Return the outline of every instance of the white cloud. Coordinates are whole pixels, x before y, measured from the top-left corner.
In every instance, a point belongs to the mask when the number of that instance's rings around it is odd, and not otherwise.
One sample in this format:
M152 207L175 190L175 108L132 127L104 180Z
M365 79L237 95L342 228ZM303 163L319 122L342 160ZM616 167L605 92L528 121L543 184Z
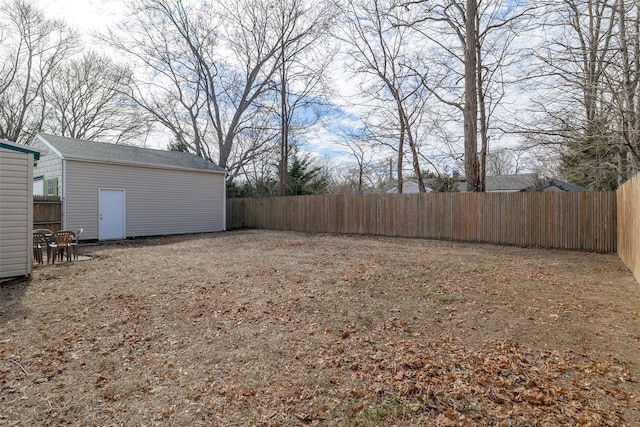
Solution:
M83 0L79 1L69 0L33 0L33 4L41 9L49 16L63 19L72 27L80 31L84 34L88 34L93 31L101 31L106 29L108 25L114 24L124 16L125 10L124 0Z

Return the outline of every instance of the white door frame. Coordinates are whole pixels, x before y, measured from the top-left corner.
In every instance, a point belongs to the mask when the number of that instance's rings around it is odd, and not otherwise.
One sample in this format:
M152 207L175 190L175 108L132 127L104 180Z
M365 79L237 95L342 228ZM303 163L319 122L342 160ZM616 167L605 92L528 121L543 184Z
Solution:
M98 234L99 240L111 240L126 239L126 189L118 188L99 188L98 191L99 195L98 206ZM109 235L105 237L106 228L102 226L103 222L102 214L103 216L102 195L103 191L106 192L120 192L122 195L122 213L121 211L122 218L121 229L122 233L115 236Z

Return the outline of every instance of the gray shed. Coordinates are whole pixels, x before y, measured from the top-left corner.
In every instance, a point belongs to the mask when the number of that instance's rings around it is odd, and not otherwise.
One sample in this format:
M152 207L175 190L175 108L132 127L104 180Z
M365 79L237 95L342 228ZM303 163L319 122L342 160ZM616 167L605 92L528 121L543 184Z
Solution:
M0 139L0 279L30 275L33 267L33 240L32 236L33 226L33 198L32 185L34 162L38 160L40 156L39 152L26 146Z
M72 230L85 229L80 239L93 240L109 240L147 236L225 231L225 183L226 171L213 163L190 153L175 152L95 142L38 133L30 145L41 152L42 158L33 172L43 182L33 188L42 188L44 194L58 194L62 201L62 228Z

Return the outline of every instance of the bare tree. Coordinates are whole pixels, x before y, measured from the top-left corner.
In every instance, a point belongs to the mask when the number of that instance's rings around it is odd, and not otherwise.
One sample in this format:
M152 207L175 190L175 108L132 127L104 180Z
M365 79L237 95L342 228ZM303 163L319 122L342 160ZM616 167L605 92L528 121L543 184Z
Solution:
M272 24L282 40L289 37L293 28L305 28L292 44L281 44L279 62L278 81L280 136L280 153L278 167L280 194L286 194L289 163L289 153L297 133L312 126L317 123L321 115L317 107L324 103L323 99L327 92L325 81L326 72L330 61L330 52L326 51L325 46L319 46L322 39L326 42L333 19L333 14L327 4L317 4L303 0L280 0L274 3L280 13Z
M639 170L640 162L640 136L638 127L640 123L640 106L638 102L640 95L640 3L618 0L615 6L618 31L618 44L619 59L613 62L605 68L604 76L607 88L611 93L611 113L618 117L613 120L616 135L615 140L619 145L617 153L618 157L618 184L621 184L628 179L631 174Z
M524 26L529 20L533 6L527 1L482 1L476 0L433 2L417 0L399 2L401 7L417 7L421 12L419 19L403 22L424 36L439 53L438 72L433 72L433 79L424 79L428 87L441 102L456 109L463 117L464 163L467 191L484 191L484 180L486 173L486 161L492 130L492 118L506 93L505 72L514 62L518 56L513 46ZM481 143L478 152L478 136Z
M467 191L484 191L484 184L477 151L478 94L479 81L478 76L478 48L478 30L477 26L478 6L477 0L466 0L466 10L460 10L464 24L464 33L461 33L456 21L446 20L459 33L460 41L464 49L464 102L463 106L464 128L464 142L466 187ZM459 5L454 4L457 9L461 9Z
M486 171L488 175L500 175L519 174L525 167L528 160L527 155L527 151L516 147L498 147L488 152L486 158Z
M47 18L44 13L26 0L4 0L0 5L0 68L0 138L22 143L26 143L31 135L39 130L44 117L45 102L42 96L43 89L60 63L78 50L80 46L77 34L70 30L63 21Z
M379 145L370 143L372 139L365 127L356 133L352 132L346 132L344 140L338 144L346 148L345 153L354 159L354 165L348 168L345 180L348 182L350 188L359 194L363 194L366 187L371 185L372 183L368 177L374 166L375 159L379 153Z
M607 83L609 72L620 69L614 64L624 60L619 56L620 45L617 30L620 18L616 11L618 0L564 0L560 2L548 2L545 25L547 38L536 56L541 66L534 71L540 83L540 89L534 104L534 111L540 112L531 133L534 141L544 144L555 144L561 156L561 171L565 178L576 184L595 189L611 189L616 187L619 173L617 169L619 144L613 132L613 124L619 120L612 113L611 91ZM614 78L624 80L623 73ZM628 97L623 95L618 99L623 100Z
M376 126L380 131L377 137L384 137L385 131L391 136L395 135L397 141L394 147L397 153L397 192L402 193L403 181L403 161L405 154L405 143L408 144L413 172L417 179L419 191L426 192L420 164L418 132L426 114L429 96L416 69L423 66L419 55L413 54L408 47L411 42L408 27L401 25L402 20L412 19L406 16L397 17L396 2L383 0L365 1L352 0L347 3L345 30L342 38L349 46L348 53L352 61L352 69L364 77L364 92L370 99L368 107L370 118L374 112L392 110L391 115L384 113L375 117Z
M140 67L138 74L142 76L134 93L135 100L193 152L228 169L230 179L241 173L243 164L251 161L273 141L270 133L258 128L267 125L273 133L277 133L279 127L263 118L273 112L273 101L268 95L281 67L281 51L295 47L307 34L308 28L295 21L287 21L285 27L273 24L282 18L281 5L289 3L278 0L255 2L249 0L227 1L199 6L167 0L146 0L130 4L130 16L101 39L131 58L135 58ZM292 12L285 14L287 19L295 19L298 15ZM240 140L251 145L238 144ZM255 139L259 135L265 139Z
M111 59L93 52L87 52L80 57L65 61L53 72L50 79L45 86L43 94L47 105L42 130L61 136L118 143L134 142L143 139L149 132L151 123L147 119L144 111L133 103L129 94L132 72L126 67L113 64Z

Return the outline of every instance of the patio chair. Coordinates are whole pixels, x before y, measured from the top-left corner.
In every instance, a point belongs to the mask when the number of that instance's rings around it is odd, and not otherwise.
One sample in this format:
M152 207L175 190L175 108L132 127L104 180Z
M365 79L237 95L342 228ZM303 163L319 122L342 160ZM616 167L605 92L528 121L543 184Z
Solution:
M50 238L48 247L52 256L51 259L53 264L55 264L55 259L59 256L61 262L64 253L66 253L67 261L71 261L71 241L75 239L76 233L72 231L68 230L59 230L61 231L54 232Z
M43 245L43 249L45 246L47 249L47 263L51 259L50 250L48 243L48 242L49 237L51 237L53 233L50 229L46 229L42 228L43 229L34 229L33 231L34 235L36 233L44 234L45 237Z
M33 241L34 261L39 264L43 264L43 250L47 245L47 237L45 233L37 232L33 232Z
M78 256L78 247L80 235L82 234L83 230L82 228L75 233L75 237L70 241L70 245L73 251L73 256L74 260L77 260Z

